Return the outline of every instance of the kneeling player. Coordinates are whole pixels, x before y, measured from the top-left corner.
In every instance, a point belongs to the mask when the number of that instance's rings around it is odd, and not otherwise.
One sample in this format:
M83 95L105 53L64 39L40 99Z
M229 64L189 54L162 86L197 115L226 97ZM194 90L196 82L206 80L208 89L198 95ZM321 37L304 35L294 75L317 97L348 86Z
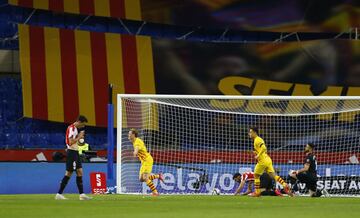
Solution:
M319 197L322 195L321 191L317 190L317 163L316 158L313 152L315 146L313 144L309 143L305 146L306 157L304 162L304 166L303 168L296 171L294 171L290 173L290 177L291 183L295 185L296 186L296 182L298 181L306 184L306 187L309 191L311 197ZM297 187L295 187L295 191L296 189Z
M236 172L233 176L233 179L240 184L235 193L233 194L237 195L239 194L242 195L247 195L253 192L254 178L254 173L252 172L246 172L242 174ZM282 196L281 192L280 191L276 189L274 191L274 182L272 178L267 173L263 173L260 177L260 185L261 195L264 196L268 195L269 196ZM246 183L247 185L247 191L242 193L241 192Z
M145 182L147 185L151 190L153 195L158 195L158 190L157 192L156 188L152 182L152 180L157 179L158 179L163 182L162 174L157 174L151 175L153 163L153 159L149 152L148 153L144 143L139 137L138 139L138 131L135 129L131 129L128 134L128 138L133 145L134 149L133 155L138 157L141 162L141 167L139 173L139 179L141 182Z

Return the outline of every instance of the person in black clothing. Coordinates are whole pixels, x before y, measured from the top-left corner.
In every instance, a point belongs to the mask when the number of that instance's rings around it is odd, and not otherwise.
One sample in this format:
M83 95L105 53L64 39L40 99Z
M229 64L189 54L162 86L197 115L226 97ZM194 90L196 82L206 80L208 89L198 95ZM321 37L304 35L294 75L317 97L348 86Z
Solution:
M317 190L317 164L316 157L313 153L314 148L315 148L314 144L310 143L308 143L305 147L306 157L304 161L304 167L301 169L292 172L290 175L292 183L296 183L298 181L301 183L305 183L306 187L309 191L311 197L318 197L322 196L321 191Z
M254 180L254 173L252 172L246 172L242 174L236 172L233 176L234 181L239 183L240 184L235 193L235 195L247 195L253 192ZM261 196L282 196L281 191L276 189L274 180L271 178L269 174L265 173L263 173L260 177L260 184ZM246 183L247 183L247 191L242 193L241 192Z

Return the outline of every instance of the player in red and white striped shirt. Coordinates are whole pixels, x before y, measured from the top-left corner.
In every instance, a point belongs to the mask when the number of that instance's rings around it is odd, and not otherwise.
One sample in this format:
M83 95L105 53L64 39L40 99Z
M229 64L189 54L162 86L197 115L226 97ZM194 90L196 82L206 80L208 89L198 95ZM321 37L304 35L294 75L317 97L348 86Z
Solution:
M252 192L254 179L254 173L252 172L246 172L242 174L238 173L235 173L233 177L233 178L236 182L240 183L240 184L235 193L235 195L239 195L238 194L242 195L246 195ZM241 192L244 187L246 183L248 183L248 187L246 192L242 193Z
M83 172L81 161L78 150L78 141L84 138L85 131L78 132L78 128L84 128L86 123L89 122L85 116L80 115L74 123L68 126L66 133L66 140L65 138L67 148L66 169L65 175L62 180L60 186L59 190L55 197L58 200L62 200L66 199L62 194L73 172L76 171L76 181L80 196L79 197L80 200L88 200L92 198L87 196L83 193L83 182L82 178Z
M250 171L242 174L238 173L233 174L233 179L240 184L234 194L237 195L247 195L251 193L252 193L254 184L254 178L255 180L254 173ZM260 183L261 195L263 195L282 196L281 192L280 191L276 189L274 191L273 185L274 187L273 181L268 174L264 173L260 178ZM241 192L245 185L246 184L248 185L247 190L246 192L242 193Z

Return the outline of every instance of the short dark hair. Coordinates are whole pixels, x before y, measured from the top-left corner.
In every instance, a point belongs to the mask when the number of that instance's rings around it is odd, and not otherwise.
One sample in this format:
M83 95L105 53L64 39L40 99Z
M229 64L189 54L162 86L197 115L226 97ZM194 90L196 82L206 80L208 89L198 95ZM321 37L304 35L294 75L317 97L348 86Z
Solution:
M308 145L313 149L315 149L315 145L312 143L307 143L307 145Z
M77 121L80 121L82 123L87 123L88 121L88 119L83 115L79 115L77 119Z
M233 176L233 180L234 180L238 177L242 175L239 173L235 173Z
M258 127L254 126L252 126L248 129L250 129L257 133L258 135L259 132Z
M135 137L139 137L138 136L139 133L137 129L133 128L130 129L131 132L133 132L131 133L135 135Z

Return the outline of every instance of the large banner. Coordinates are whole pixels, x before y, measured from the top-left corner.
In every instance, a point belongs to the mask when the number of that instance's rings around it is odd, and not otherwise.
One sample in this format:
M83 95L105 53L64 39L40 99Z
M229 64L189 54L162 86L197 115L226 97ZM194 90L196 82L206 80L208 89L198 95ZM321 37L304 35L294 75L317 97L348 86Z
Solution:
M65 163L0 163L0 169L2 173L2 177L0 180L0 194L35 194L46 193L50 194L56 192L64 171ZM244 172L252 169L253 165L226 164L221 167L221 172L215 171L212 164L204 164L200 166L210 169L207 171L206 182L199 182L199 179L202 174L197 172L193 172L179 168L170 167L164 168L164 182L153 181L160 193L199 193L206 194L211 193L214 188L220 189L221 194L232 194L238 186L232 179L232 174L236 172ZM321 177L319 177L318 186L319 189L326 188L331 194L360 194L360 184L359 180L360 170L359 165L321 165L319 168L319 173ZM141 184L138 180L138 172L128 173L123 184L123 191L138 193L151 193L145 183ZM84 172L84 189L85 193L90 193L90 178L89 174L92 172L106 172L106 164L98 163L83 163ZM64 193L78 193L75 181L70 181ZM301 165L278 165L286 175L286 170L293 169L297 169ZM300 190L305 190L304 184L300 184ZM154 170L159 170L159 166L154 164Z
M108 83L114 84L116 93L145 93L150 94L155 93L155 83L153 67L151 41L150 37L81 31L75 31L64 29L35 27L35 26L19 25L19 32L21 71L22 79L24 116L39 119L70 123L80 114L87 116L90 125L107 126ZM116 95L113 95L113 101L116 106Z
M89 125L106 126L106 108L108 96L107 87L109 83L115 84L115 93L174 94L266 95L358 95L360 91L360 42L355 40L323 40L302 42L250 43L229 43L195 42L177 40L155 39L148 37L72 30L42 27L19 25L20 59L23 85L24 115L33 118L61 122L72 122L78 114L85 114L89 119ZM116 106L116 95L113 100Z
M238 0L195 0L191 1L167 0L8 0L9 4L17 6L61 12L77 14L121 18L133 20L143 20L149 22L193 26L215 27L224 29L224 27L235 29L258 30L286 32L347 32L351 28L355 28L360 26L360 7L356 0L338 0L334 1L324 0Z
M352 40L319 40L303 42L246 43L226 43L196 42L152 39L153 49L157 93L182 94L212 94L235 95L329 95L337 96L342 95L358 95L360 83L360 41Z
M198 164L194 166L206 170L202 172L186 169L186 164L182 167L177 167L154 165L153 170L158 173L161 169L164 174L164 182L159 182L154 179L154 183L157 187L160 193L200 193L204 194L211 193L216 187L223 193L231 194L234 193L239 184L238 184L232 179L234 173L239 172L243 173L244 172L253 170L254 165L250 164L222 164L218 165L210 164ZM325 188L327 190L332 194L360 194L360 165L318 165L318 188L321 189ZM123 192L142 193L147 193L150 191L146 184L141 184L138 180L138 176L135 172L134 174L127 174L127 177L122 179ZM274 164L276 168L281 169L280 175L285 179L290 169L299 169L303 167L303 165L295 164ZM129 169L133 169L134 167L130 165L123 166L123 170ZM300 184L300 190L305 191L306 189L304 184Z
M260 30L286 32L343 32L347 31L351 28L359 27L360 23L360 8L357 0L338 0L334 1L324 0L229 0L195 0L191 1L147 0L141 0L142 18L147 21L182 25L217 27L223 29L227 27L239 29L254 30Z
M112 17L128 19L133 20L141 20L141 13L140 0L8 0L9 4L17 6L39 9L48 10L58 12L72 13L74 14L91 15L107 17Z

